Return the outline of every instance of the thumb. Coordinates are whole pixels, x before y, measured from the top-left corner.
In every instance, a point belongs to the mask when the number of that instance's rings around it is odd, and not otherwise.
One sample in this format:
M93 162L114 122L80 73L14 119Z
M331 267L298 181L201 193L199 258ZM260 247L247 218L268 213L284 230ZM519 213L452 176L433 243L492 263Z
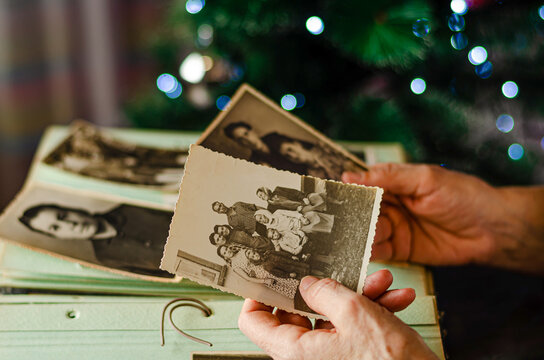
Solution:
M436 166L407 164L386 163L382 164L377 164L373 166L366 172L347 172L342 175L342 181L381 187L386 191L396 195L411 196L420 196L425 195L433 191L440 182L438 179L444 176L444 170Z
M359 295L336 281L329 278L321 279L320 280L312 276L305 276L300 283L300 292L307 305L315 311L327 317L339 331L351 328L357 325L361 316L364 311L364 301L363 296Z

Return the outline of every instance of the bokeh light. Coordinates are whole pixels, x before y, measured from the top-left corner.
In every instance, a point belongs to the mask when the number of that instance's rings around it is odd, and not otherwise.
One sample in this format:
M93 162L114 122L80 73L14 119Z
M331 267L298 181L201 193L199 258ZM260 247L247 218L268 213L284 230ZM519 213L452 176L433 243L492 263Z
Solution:
M165 95L171 99L175 99L180 97L182 93L182 86L176 79L176 86L172 91L168 92L165 93Z
M457 14L463 15L467 13L468 9L468 6L465 0L452 0L450 4L450 7L453 12Z
M204 78L206 68L204 60L202 56L198 53L195 52L188 55L185 59L180 66L179 72L181 77L186 81L195 84L200 82Z
M309 18L308 18L306 22L306 27L308 31L312 34L317 35L321 34L324 30L324 24L322 20L322 19L317 16L313 16Z
M519 89L516 83L512 81L506 81L502 86L502 92L505 97L509 98L513 98L517 96L519 91Z
M489 61L485 61L485 62L479 65L475 66L475 72L477 76L483 79L486 79L490 77L493 71L493 66L491 62Z
M167 93L174 91L178 82L176 78L172 75L167 73L164 73L159 76L156 81L157 87L160 91Z
M202 59L204 63L204 70L207 71L211 70L213 67L214 63L213 59L209 56L205 55L207 56L202 56Z
M422 18L415 21L412 26L412 30L415 36L422 38L428 35L431 29L430 22L427 18Z
M298 92L293 94L296 100L296 108L300 108L304 106L306 101L305 97L302 93Z
M497 118L496 122L496 126L498 130L504 133L508 133L513 130L514 126L514 120L511 115L506 114L502 114Z
M540 142L541 147L544 151L544 138L543 136Z
M462 15L456 14L451 14L448 20L448 26L452 31L457 32L462 31L465 27L465 21Z
M191 14L195 14L201 11L203 8L205 4L205 1L203 0L187 0L186 5L186 11L190 13Z
M203 24L198 27L197 33L199 46L200 45L206 47L212 44L214 31L212 26L208 24Z
M544 20L544 5L540 7L538 11L538 13L541 19Z
M419 95L426 91L426 81L420 78L416 78L414 79L413 79L410 85L410 88L413 93L417 95Z
M465 48L468 44L468 40L465 34L461 33L456 33L452 35L451 40L451 44L453 48L457 50L461 50Z
M226 95L222 95L217 98L216 103L217 108L222 111L226 109L229 104L231 99L227 96Z
M488 57L487 51L484 47L480 46L477 46L470 50L470 51L468 55L468 58L471 64L476 65L477 65L484 63L487 59L487 55Z
M296 100L295 96L294 96L290 94L285 94L281 99L280 103L283 109L290 111L296 108L297 104L297 100Z
M523 157L524 153L524 149L523 146L517 143L513 143L515 144L511 144L508 149L508 153L509 157L513 160L519 160Z

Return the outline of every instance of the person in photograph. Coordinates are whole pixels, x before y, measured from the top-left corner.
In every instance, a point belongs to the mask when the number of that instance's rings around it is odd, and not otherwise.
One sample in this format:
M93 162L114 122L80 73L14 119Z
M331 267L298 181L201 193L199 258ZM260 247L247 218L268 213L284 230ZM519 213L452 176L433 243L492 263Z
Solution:
M272 191L264 186L257 189L256 193L259 198L267 202L267 209L272 213L279 209L298 211L302 213L309 211L326 211L327 207L326 200L326 194L322 193L312 193L306 194L299 190L283 187L277 187Z
M168 234L172 212L129 205L120 205L105 213L93 214L85 210L72 208L54 204L42 204L26 209L18 220L30 230L56 239L74 241L91 241L98 264L117 269L147 275L171 277L168 273L159 269L164 247Z
M312 211L302 214L296 211L284 210L277 210L273 213L263 209L255 212L255 217L256 221L264 225L268 228L272 228L277 230L282 233L290 231L298 234L300 230L305 234L315 234L320 233L331 234L334 223L334 215Z
M305 166L291 161L271 147L272 144L281 140L278 139L290 140L294 139L276 132L272 132L262 136L255 131L252 126L245 122L241 121L231 123L224 127L223 131L226 136L237 143L241 146L251 151L248 161L282 170L285 170L301 174L305 174Z
M257 233L263 236L266 236L266 228L261 225L262 224L257 223L254 217L255 212L263 208L252 204L241 202L236 202L230 207L228 207L221 202L217 201L212 203L213 211L220 214L226 214L228 223L234 229L242 230L249 234Z
M251 260L256 261L260 258L257 252L250 249L237 246L229 246L223 245L218 247L217 254L224 259L228 266L238 275L245 280L254 283L263 284L269 288L290 299L294 299L299 282L293 278L283 278L272 274L264 269L262 265L255 265Z
M290 254L280 251L274 251L260 252L250 249L248 257L249 261L255 265L262 266L265 270L274 275L281 278L291 278L299 280L303 277L310 274L310 265L306 263L293 259Z
M308 241L307 235L302 232L297 233L290 231L285 231L284 233L280 233L277 229L271 228L267 228L267 236L274 245L275 251L280 251L282 250L291 254L297 257L302 251L304 246ZM302 253L303 261L306 255Z
M269 142L269 146L275 153L279 153L290 161L304 167L303 174L325 179L340 180L343 172L361 170L361 167L356 164L351 160L333 149L328 145L322 142L315 144L307 141L292 139L285 137L275 137Z
M213 245L218 246L228 244L236 244L244 246L248 248L254 249L257 251L265 251L274 249L273 243L267 238L257 234L251 235L242 230L235 229L228 225L214 225L214 231L210 236L210 241Z

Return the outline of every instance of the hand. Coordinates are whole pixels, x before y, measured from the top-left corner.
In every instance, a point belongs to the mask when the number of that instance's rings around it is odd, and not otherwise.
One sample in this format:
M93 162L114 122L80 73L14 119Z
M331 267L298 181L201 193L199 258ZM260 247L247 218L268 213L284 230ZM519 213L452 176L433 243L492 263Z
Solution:
M333 323L317 320L314 328L307 318L279 310L273 313L273 308L249 299L246 300L239 318L239 327L243 333L276 360L301 359L429 359L437 359L418 334L393 315L390 311L399 311L407 307L416 298L413 289L405 289L386 291L392 282L392 274L386 270L381 270L367 277L363 295L359 295L331 279L319 280L313 277L305 277L300 284L301 295L310 307L329 318Z
M370 168L368 172L344 173L343 181L381 187L385 189L384 200L377 226L375 241L372 254L374 259L409 261L435 265L457 265L471 263L487 264L533 271L544 271L542 254L544 250L544 188L495 188L475 177L434 166L403 164L379 164Z
M307 217L303 216L302 218L301 216L301 221L303 225L307 225L311 222L310 221Z

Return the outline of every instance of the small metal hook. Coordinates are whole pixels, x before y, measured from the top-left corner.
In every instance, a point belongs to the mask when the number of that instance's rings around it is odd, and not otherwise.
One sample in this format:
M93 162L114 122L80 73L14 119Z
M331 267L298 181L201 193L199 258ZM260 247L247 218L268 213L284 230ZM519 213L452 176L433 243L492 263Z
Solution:
M168 307L173 304L177 302L184 301L189 301L194 303L185 303L179 304L171 308L169 315L169 319L170 323L174 329L182 335L192 340L200 343L205 345L212 346L212 343L206 341L195 337L188 334L183 331L176 326L173 321L172 316L172 312L177 308L184 306L190 306L198 309L202 311L206 317L211 316L212 310L200 300L192 298L177 298L172 300L165 305L162 312L161 321L161 346L164 346L165 342L164 337L164 318Z

